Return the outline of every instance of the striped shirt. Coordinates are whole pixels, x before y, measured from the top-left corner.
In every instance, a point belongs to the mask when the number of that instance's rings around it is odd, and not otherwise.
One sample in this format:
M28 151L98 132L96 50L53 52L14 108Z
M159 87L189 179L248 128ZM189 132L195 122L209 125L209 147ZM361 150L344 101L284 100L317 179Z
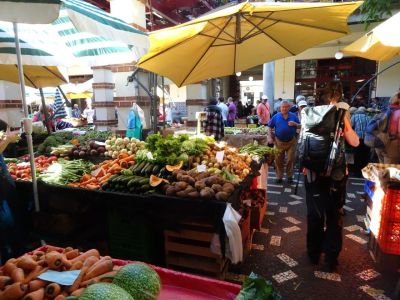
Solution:
M360 139L364 139L365 135L366 128L370 118L367 114L358 112L359 113L355 112L351 117L351 123L352 127L359 137Z

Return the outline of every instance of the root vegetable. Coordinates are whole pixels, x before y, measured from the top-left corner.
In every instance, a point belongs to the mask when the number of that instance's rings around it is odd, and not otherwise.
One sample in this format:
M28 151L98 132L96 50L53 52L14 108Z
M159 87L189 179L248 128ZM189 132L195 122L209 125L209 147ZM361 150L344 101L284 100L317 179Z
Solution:
M40 289L31 292L21 299L24 300L43 300L45 292L44 293L44 288L40 288Z
M17 282L7 287L4 291L0 293L0 299L3 300L15 300L19 299L24 296L27 290L27 286L26 285L19 282Z
M0 276L0 290L4 289L5 287L5 286L9 285L12 281L11 277L7 276Z
M33 256L28 255L24 255L24 256L20 258L17 264L17 267L21 268L26 271L32 270L36 268L38 264L37 263L32 257Z
M34 280L30 281L28 285L28 289L30 292L35 291L41 288L44 288L47 284L47 282L39 279Z
M46 297L53 298L60 294L61 292L61 286L59 284L55 283L51 283L46 287L45 292Z
M14 282L16 282L23 283L25 275L24 277L24 271L20 268L16 268L11 272L11 276L10 276Z

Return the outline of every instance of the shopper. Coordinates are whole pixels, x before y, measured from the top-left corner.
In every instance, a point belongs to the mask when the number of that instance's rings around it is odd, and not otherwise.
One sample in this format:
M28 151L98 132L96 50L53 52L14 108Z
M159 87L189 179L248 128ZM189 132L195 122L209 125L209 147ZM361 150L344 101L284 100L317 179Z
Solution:
M236 106L232 97L229 97L228 100L228 110L227 123L227 127L234 127L234 123L237 116L237 110Z
M391 97L389 107L390 111L389 126L388 131L390 140L387 144L382 152L383 159L383 163L388 164L400 164L400 91Z
M39 108L39 112L34 114L32 120L32 122L43 122L43 124L47 129L49 133L54 132L55 130L55 125L52 119L53 111L51 107L52 106L46 105L44 106L40 105ZM47 118L47 123L46 120L46 116ZM45 113L46 111L46 115Z
M72 117L75 118L80 118L81 116L81 110L79 108L78 104L74 104L73 106L72 113Z
M218 98L218 107L220 108L224 124L225 128L227 126L227 122L228 112L229 111L228 107L225 103L224 96L223 98L222 96Z
M278 99L274 104L274 113L276 113L280 111L280 107L282 103L283 99L282 101L282 98L278 98Z
M359 137L359 146L354 149L354 171L356 176L361 176L361 170L367 165L369 160L370 148L364 144L364 139L367 125L370 119L370 118L367 114L366 108L361 106L351 115L351 123L352 127Z
M88 126L89 125L93 125L94 121L94 117L95 111L94 111L90 102L89 103L88 101L87 106L84 110L82 115L85 119L86 118Z
M261 98L261 102L257 107L258 124L261 125L267 125L270 119L270 106L268 102L268 97L265 95L264 94Z
M205 120L203 122L203 127L205 134L210 136L212 135L217 140L221 140L224 136L224 126L221 111L217 104L217 100L214 98L210 98L209 103L209 105L205 108L206 116Z
M277 183L281 183L283 182L285 155L287 155L287 160L286 171L288 184L293 182L293 169L295 157L296 143L296 132L297 128L300 128L300 122L296 114L289 112L290 105L288 101L284 100L281 104L280 109L281 111L271 118L267 126L275 130L275 136L274 143L276 148L280 151L275 160L276 167ZM268 140L272 140L271 136Z
M327 105L331 104L346 110L343 121L343 133L340 137L339 144L339 152L331 176L327 176L326 171L318 172L304 168L307 210L307 251L310 261L314 264L318 264L322 252L324 252L326 264L324 270L331 272L336 270L338 263L338 257L342 247L342 231L343 223L341 211L345 201L347 177L348 177L344 152L344 140L352 146L357 147L359 143L359 138L352 128L348 111L349 107L347 103L341 101L343 92L341 82L333 81L326 86L316 104L317 105ZM305 125L309 116L302 114L302 129L301 140L306 126ZM331 129L323 128L327 131L335 131L336 126L333 124ZM318 146L322 145L321 139L316 139ZM308 148L310 148L312 141L308 141ZM311 155L310 152L302 155Z
M18 142L19 137L16 133L11 133L7 124L7 123L0 119L0 265L2 265L10 258L20 255L23 250L21 249L20 244L22 239L22 235L17 230L12 207L15 205L15 184L9 173L2 154L9 144Z

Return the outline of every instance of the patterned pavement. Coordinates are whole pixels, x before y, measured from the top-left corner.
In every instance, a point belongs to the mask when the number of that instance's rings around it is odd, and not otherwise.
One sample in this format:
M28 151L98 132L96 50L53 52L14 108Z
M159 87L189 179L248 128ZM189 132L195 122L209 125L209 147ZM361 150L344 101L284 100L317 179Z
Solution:
M363 220L365 213L365 203L362 197L364 181L363 179L350 177L348 182L344 221L343 240L343 249L339 258L339 267L337 273L326 273L321 270L322 264L314 266L309 263L306 253L305 237L306 231L306 218L305 189L301 178L297 195L294 194L295 185L284 184L275 184L275 174L273 168L269 168L268 181L268 206L262 230L254 233L253 242L253 248L244 262L239 266L230 268L232 273L228 274L231 280L239 282L246 275L253 271L272 281L275 287L284 299L322 299L327 300L346 299L378 299L383 300L392 299L396 283L400 273L396 272L380 271L369 252L368 245L368 235L364 232L365 226Z

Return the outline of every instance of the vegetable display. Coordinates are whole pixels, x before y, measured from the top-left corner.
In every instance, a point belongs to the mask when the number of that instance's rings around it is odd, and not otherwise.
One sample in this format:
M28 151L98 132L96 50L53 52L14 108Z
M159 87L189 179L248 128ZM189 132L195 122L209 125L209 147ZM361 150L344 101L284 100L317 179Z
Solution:
M240 153L242 153L254 156L262 157L266 155L275 155L279 153L279 150L275 148L262 145L250 144L244 146L240 149Z
M82 160L68 160L60 159L54 163L45 171L38 178L46 183L58 185L64 185L73 182L79 181L84 174L90 174L93 164L89 162Z
M267 135L269 130L269 128L265 126L258 126L260 127L252 128L247 128L229 127L225 127L224 129L224 133L227 134L241 134L260 135Z
M42 144L39 145L38 150L39 154L50 154L53 149L51 148L56 147L57 147L61 145L68 144L73 138L74 137L72 133L68 132L57 132L47 137Z
M132 263L122 267L115 265L110 256L101 257L98 250L91 249L83 253L71 247L63 249L49 246L43 248L17 258L9 259L0 270L0 300L15 300L22 299L26 300L51 299L62 300L66 299L97 300L107 300L156 299L161 289L161 282L157 272L144 263ZM45 281L37 278L48 270L63 271L80 270L79 274L71 286L64 286L54 282Z
M15 162L12 162L8 163L8 169L12 178L15 180L31 180L32 177L30 163L26 162L18 163L14 161ZM49 157L43 156L39 156L35 158L35 165L37 173L42 173L47 170L47 169L53 162L57 161L57 157L53 156Z
M145 143L134 138L121 138L113 137L111 138L106 140L105 143L106 144L105 149L106 150L105 154L108 156L113 158L113 159L117 158L119 154L125 153L131 155L142 149L144 149Z

